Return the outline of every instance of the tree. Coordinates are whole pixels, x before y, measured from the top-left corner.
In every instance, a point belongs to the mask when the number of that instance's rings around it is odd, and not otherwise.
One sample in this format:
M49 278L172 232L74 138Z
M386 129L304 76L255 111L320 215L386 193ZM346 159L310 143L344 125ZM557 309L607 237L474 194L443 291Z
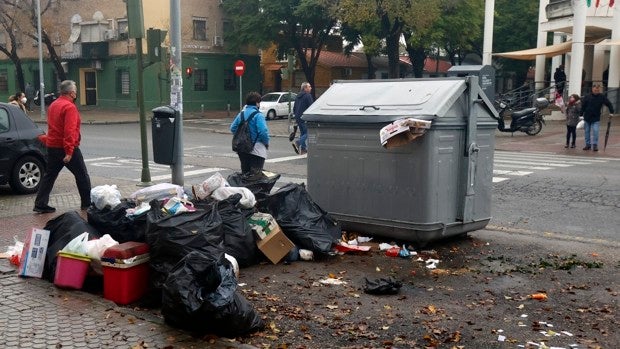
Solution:
M440 4L439 0L428 0L423 2L415 2L411 4L411 8L412 14L409 22L405 25L403 34L405 39L406 48L410 61L412 64L414 76L418 78L422 77L426 58L440 35L434 28L435 23L439 17L440 13Z
M19 22L16 17L20 14L10 1L2 1L0 4L0 26L5 32L8 37L7 46L0 45L0 52L4 53L13 63L15 67L16 78L20 91L25 91L24 74L20 56L18 54L18 49L20 45L18 38L15 34L21 31L17 24Z
M442 12L436 24L436 30L441 34L439 38L438 44L445 52L452 65L462 64L463 60L467 54L476 51L476 48L481 47L482 37L482 30L484 23L484 0L444 0L442 6Z
M539 3L534 1L496 0L494 27L493 52L502 52L526 49L536 47L537 39L537 23L538 13ZM531 62L500 58L495 58L494 61L501 66L504 71L514 71L517 76L516 86L520 86L525 81L528 69Z
M438 4L438 0L341 0L339 6L339 19L351 26L367 34L363 29L368 28L373 28L372 37L377 37L385 42L385 51L388 57L389 73L389 78L397 78L401 75L399 69L400 45L404 31L408 31L411 38L417 30L421 30L436 18L437 13L436 8Z
M223 6L234 29L224 34L227 42L232 50L237 50L244 45L254 45L260 48L266 48L273 44L277 44L280 57L294 52L309 84L314 85L315 70L322 49L337 21L328 12L328 7L337 0L225 0Z

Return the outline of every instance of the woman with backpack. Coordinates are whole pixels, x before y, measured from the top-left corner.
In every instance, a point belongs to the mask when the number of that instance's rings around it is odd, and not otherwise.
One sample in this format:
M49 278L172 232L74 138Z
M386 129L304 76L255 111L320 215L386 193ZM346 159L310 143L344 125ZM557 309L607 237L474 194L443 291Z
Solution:
M236 116L231 125L230 129L233 134L233 150L238 154L240 161L242 174L247 175L255 174L262 171L267 154L269 145L269 131L267 126L265 117L259 110L259 105L261 101L261 95L256 92L250 92L246 97L246 104L242 111Z

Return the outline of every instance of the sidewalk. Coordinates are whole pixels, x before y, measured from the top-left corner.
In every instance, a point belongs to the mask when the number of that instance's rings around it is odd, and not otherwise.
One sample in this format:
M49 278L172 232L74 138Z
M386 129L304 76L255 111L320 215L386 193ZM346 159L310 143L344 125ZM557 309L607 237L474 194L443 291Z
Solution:
M104 348L217 348L249 348L253 347L224 339L195 338L189 334L166 325L158 311L116 305L102 298L100 294L92 294L85 292L61 290L49 282L35 279L23 279L15 276L15 270L5 259L0 259L0 343L5 343L6 348L60 348L66 349L99 347ZM79 207L79 199L69 173L60 176L58 184L67 182L68 191L54 197L58 212L51 214L31 214L33 195L19 196L0 196L0 216L2 220L0 227L0 248L11 245L14 235L23 238L30 227L43 227L47 221L62 213ZM581 150L583 143L583 131L578 132L578 143L582 146L575 149L563 149L565 125L558 121L548 121L540 135L528 136L522 133L496 133L496 149L515 151L540 151L567 155L620 157L620 119L616 130L612 128L612 134L606 151L586 152ZM83 121L90 123L138 123L138 114L116 111L82 110ZM198 122L206 124L208 130L214 132L229 133L228 126L233 119L224 112L214 112L207 115L188 114L185 119L187 123ZM289 137L287 120L268 121L272 135L279 137ZM124 198L136 190L135 182L116 182ZM93 186L105 183L106 178L92 178ZM250 282L263 282L267 276L258 279L255 274ZM605 135L602 127L601 141Z

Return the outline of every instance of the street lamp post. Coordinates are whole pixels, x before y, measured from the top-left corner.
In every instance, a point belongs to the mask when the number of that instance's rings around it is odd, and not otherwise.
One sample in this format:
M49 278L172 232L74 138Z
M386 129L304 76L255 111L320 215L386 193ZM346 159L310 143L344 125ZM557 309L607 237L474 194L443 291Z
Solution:
M39 74L40 85L39 88L40 114L41 120L46 120L45 103L45 97L44 99L45 91L44 76L43 67L42 44L41 14L40 0L37 0L36 3L37 21L38 43Z

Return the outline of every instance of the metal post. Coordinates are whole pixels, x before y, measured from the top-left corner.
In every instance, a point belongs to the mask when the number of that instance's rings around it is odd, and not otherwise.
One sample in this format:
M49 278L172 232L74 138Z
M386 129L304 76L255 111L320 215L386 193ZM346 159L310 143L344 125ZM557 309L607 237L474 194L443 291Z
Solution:
M485 0L484 26L483 52L482 61L482 65L492 65L492 52L494 17L494 6L495 0Z
M240 111L241 111L243 107L242 90L242 76L239 76L240 87L239 90L239 99Z
M39 92L40 110L40 114L41 120L46 120L45 101L45 97L44 99L45 91L44 74L43 67L42 44L41 14L40 0L36 0L37 14L37 20L38 42L38 48L39 70L39 77L40 81Z
M144 102L143 63L142 38L136 38L136 52L138 76L138 92L137 99L139 110L141 144L142 163L141 185L147 186L151 184L151 180L149 168L148 147L145 110Z
M175 120L175 142L174 146L175 152L175 161L172 166L172 183L182 186L184 185L183 160L184 149L183 148L183 101L182 94L183 88L181 51L182 51L181 41L180 10L180 0L170 0L170 29L171 71L171 105L177 112L177 117Z

